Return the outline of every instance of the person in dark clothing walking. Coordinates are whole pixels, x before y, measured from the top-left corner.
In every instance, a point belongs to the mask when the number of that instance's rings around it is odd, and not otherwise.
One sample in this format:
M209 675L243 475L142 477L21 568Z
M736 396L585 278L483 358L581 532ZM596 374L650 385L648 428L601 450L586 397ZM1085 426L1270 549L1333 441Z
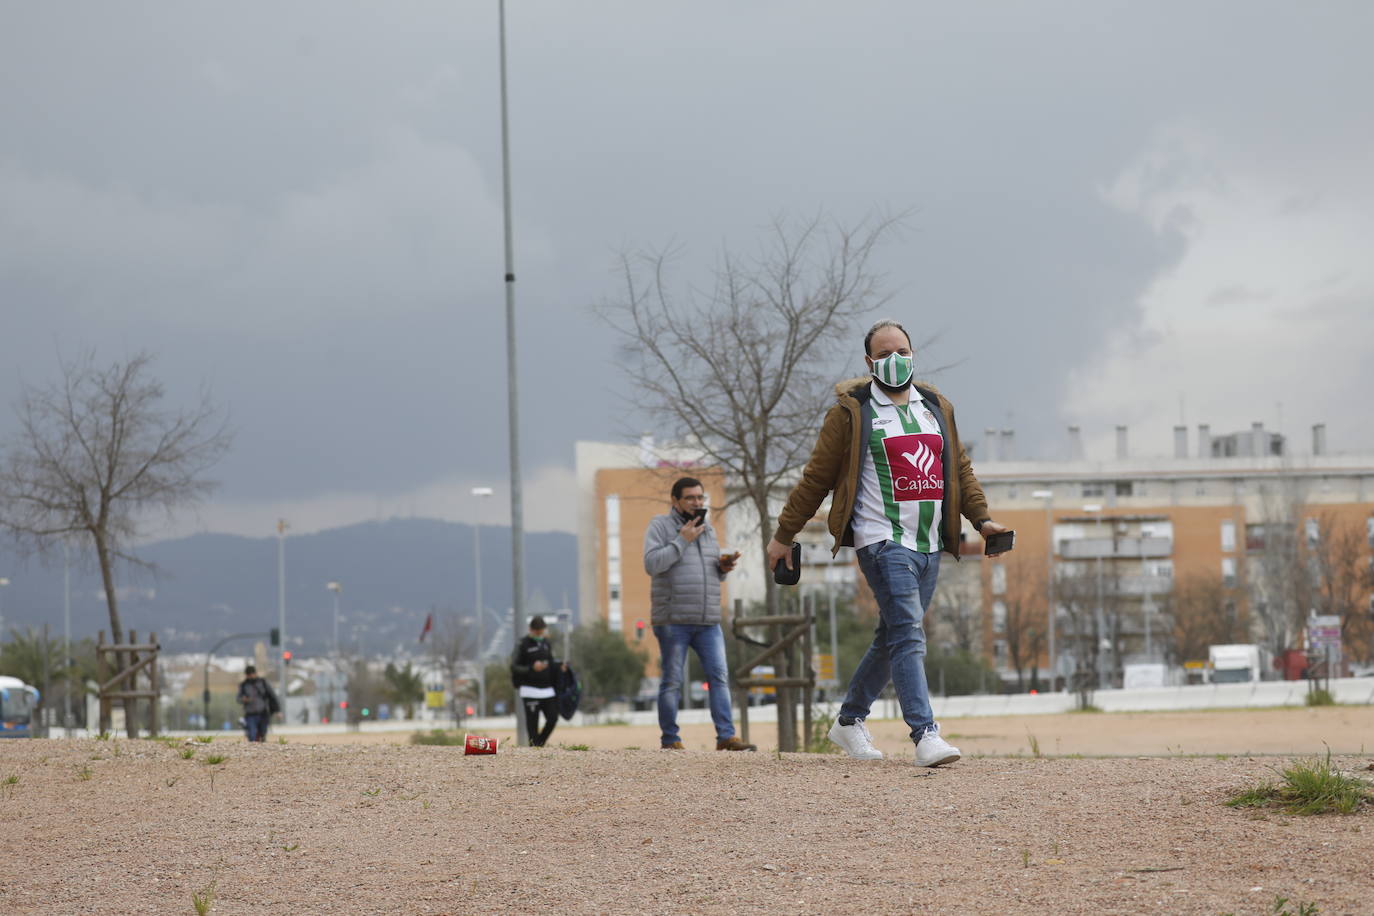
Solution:
M546 623L543 617L537 615L529 621L529 633L522 639L515 652L511 666L512 678L524 710L530 745L536 747L544 746L556 726L559 714L559 704L556 689L556 668L566 669L566 665L556 660L546 634ZM538 728L541 713L545 720L543 729Z
M249 664L244 669L245 678L241 683L238 690L237 699L243 705L246 738L250 742L265 742L270 716L280 709L279 701L266 680L256 675L255 665Z

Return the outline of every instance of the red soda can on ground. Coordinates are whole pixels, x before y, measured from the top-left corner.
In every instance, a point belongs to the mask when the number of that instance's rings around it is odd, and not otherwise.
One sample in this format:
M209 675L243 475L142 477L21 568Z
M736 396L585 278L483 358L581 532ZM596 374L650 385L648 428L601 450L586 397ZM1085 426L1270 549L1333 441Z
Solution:
M469 734L465 734L464 755L479 755L496 754L497 750L498 739Z

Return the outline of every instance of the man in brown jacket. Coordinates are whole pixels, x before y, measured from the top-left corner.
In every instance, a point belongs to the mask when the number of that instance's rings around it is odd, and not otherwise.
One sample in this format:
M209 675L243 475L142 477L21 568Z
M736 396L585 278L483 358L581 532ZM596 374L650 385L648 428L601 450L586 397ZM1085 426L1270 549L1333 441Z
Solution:
M962 514L985 537L1007 529L990 519L984 495L960 442L951 403L932 386L913 381L913 357L909 336L898 322L886 318L876 323L865 336L865 362L872 375L836 385L838 403L827 412L813 453L781 512L767 555L770 570L780 559L790 565L790 544L831 493L828 521L835 549L851 545L880 609L874 640L855 671L829 738L856 759L881 759L864 724L873 703L891 679L915 746L915 763L924 767L956 762L960 752L941 738L931 710L924 666L925 646L923 619L935 589L942 549L958 558Z

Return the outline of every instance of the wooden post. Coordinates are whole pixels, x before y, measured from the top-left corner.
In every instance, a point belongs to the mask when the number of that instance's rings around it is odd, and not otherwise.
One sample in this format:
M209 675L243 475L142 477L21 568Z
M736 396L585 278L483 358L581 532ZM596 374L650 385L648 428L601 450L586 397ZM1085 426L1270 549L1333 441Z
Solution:
M149 701L150 705L150 737L156 738L160 733L160 686L159 667L156 657L156 651L154 651L154 659L148 668L151 697ZM149 643L154 646L158 645L156 634L149 632Z
M741 739L746 743L750 743L749 718L749 701L750 693L749 688L737 686L738 675L733 673L730 679L734 687L733 692L739 704L740 711L739 715ZM732 622L732 633L737 635L739 631L734 629L733 623L741 618L743 613L743 606L742 599L736 598L734 602L734 610ZM739 655L741 648L738 638L733 640L736 647L736 666L740 662Z
M813 719L812 712L815 675L813 663L813 644L812 635L814 628L814 595L808 609L804 607L806 611L806 630L802 640L802 670L806 679L806 685L802 688L803 700L803 750L809 751L812 747L813 735Z

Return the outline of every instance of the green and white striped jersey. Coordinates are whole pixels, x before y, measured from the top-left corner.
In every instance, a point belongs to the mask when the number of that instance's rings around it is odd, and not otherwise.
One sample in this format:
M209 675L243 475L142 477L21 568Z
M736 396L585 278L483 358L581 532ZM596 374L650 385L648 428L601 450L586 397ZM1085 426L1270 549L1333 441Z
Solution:
M852 520L855 548L886 540L895 541L910 549L924 554L941 550L941 515L945 481L942 461L944 442L937 419L914 386L910 390L908 406L896 406L875 382L870 384L873 427L865 446Z

